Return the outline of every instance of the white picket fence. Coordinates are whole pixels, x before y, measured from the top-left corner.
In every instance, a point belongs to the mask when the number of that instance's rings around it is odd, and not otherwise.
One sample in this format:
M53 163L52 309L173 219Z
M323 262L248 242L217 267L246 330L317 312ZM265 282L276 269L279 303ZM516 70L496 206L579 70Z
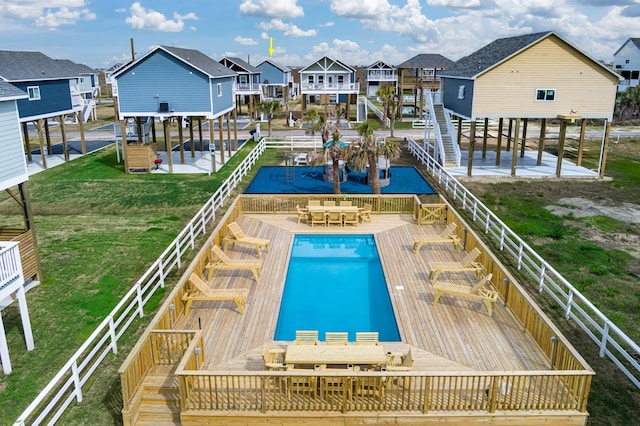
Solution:
M83 398L83 387L110 352L116 354L119 349L117 343L134 321L145 314L145 306L157 290L164 287L166 278L175 268L180 268L185 254L194 249L197 235L207 233L207 226L215 221L216 213L255 164L267 147L263 139L204 205L167 248L130 290L104 320L51 380L14 423L14 426L47 424L54 425L73 401L81 402Z
M640 347L620 329L559 273L520 238L458 181L447 172L440 164L412 139L408 139L410 152L423 163L454 200L461 203L462 209L470 212L473 221L479 223L484 232L498 245L500 250L512 258L518 269L526 273L537 283L538 291L547 294L562 308L565 318L573 320L599 347L599 357L607 356L629 379L636 386L640 389L640 363L637 357L640 352Z

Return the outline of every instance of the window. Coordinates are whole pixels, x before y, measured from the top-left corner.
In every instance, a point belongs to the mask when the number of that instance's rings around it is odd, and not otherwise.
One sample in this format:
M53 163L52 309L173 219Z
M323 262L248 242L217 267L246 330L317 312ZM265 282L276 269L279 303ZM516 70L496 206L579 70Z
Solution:
M338 84L344 84L344 75L339 75L338 74L337 79Z
M554 89L536 89L536 101L553 101L555 100L555 96L556 90Z
M323 84L324 82L324 77L323 75L319 75L318 78L318 82L319 84Z
M308 78L308 82L309 84L313 84L314 82L314 77L313 75L309 75Z
M221 83L217 83L217 96L220 97L222 96L222 85Z
M39 86L29 86L28 88L27 86L28 98L30 100L40 100L41 98L40 93Z
M246 84L247 82L247 75L242 74L239 76L239 80L241 84Z
M625 61L625 64L629 64L630 62L629 58L628 60L627 58Z
M464 99L465 97L465 90L466 86L464 85L459 85L458 88L458 99Z

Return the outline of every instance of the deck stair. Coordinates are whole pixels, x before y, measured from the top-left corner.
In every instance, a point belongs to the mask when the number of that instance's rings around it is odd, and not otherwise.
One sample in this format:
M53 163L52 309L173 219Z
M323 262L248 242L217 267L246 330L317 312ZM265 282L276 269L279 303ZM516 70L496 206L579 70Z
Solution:
M174 374L175 366L156 366L149 372L144 381L138 417L135 426L167 426L180 425L180 414L181 410L180 403L180 398L177 378Z
M459 166L456 160L457 156L456 151L457 146L455 142L455 135L450 134L447 129L452 128L453 127L448 125L447 120L451 120L446 113L442 104L435 104L433 105L435 112L435 118L438 124L445 154L445 162L444 167L455 167Z

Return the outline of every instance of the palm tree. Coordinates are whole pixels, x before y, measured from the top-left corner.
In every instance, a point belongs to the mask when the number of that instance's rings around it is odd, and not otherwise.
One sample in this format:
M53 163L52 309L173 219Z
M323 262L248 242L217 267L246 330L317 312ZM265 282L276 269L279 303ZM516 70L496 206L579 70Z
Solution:
M390 86L383 86L376 92L376 96L377 96L381 99L383 107L383 115L382 124L383 128L386 128L386 123L389 116L389 101L392 100L395 94L395 88Z
M275 114L279 113L282 109L282 105L279 101L271 100L264 100L259 103L257 108L259 112L267 114L268 126L268 133L270 137L272 134L272 120Z
M337 126L330 123L327 123L322 130L323 143L325 159L325 163L331 160L332 164L332 172L333 190L334 194L340 194L340 182L339 163L343 156L348 145L344 142L340 140L340 132ZM329 135L331 135L331 140L328 140Z
M380 186L379 175L377 166L379 157L384 156L389 160L398 158L400 151L400 147L395 141L387 140L380 140L374 133L376 129L375 124L368 120L358 125L357 129L362 138L361 143L352 149L349 156L349 162L355 170L364 171L368 165L369 182L371 186L373 194L380 194Z

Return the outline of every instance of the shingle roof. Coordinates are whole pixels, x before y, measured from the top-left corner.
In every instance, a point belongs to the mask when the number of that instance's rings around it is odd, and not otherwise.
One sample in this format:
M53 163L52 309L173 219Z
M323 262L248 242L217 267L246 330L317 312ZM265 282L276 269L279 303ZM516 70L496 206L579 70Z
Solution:
M288 67L280 64L276 62L269 59L265 59L262 63L258 65L258 67L264 63L268 63L281 70L285 72L291 72L291 69Z
M259 69L245 61L239 58L235 57L225 57L219 62L225 61L225 60L234 64L246 71L250 73L256 74L257 73L262 73Z
M640 49L640 38L630 38L626 40L622 45L614 54L615 57L625 45L630 42L634 44L636 47L636 48Z
M438 68L447 68L451 67L455 62L439 54L419 54L396 66L396 68L431 68L429 67Z
M78 76L60 61L57 61L39 52L17 51L12 51L0 50L0 76L6 80L11 81L18 81L41 80L61 79L77 77Z
M74 72L76 75L91 74L97 74L96 70L93 69L83 64L79 64L72 61L66 59L62 60L62 59L55 60L63 66L67 68L70 72Z
M21 90L9 83L2 80L0 80L0 100L5 100L22 98L26 98L27 94Z
M159 47L185 62L190 64L205 73L213 77L233 76L237 74L234 71L226 67L208 56L197 50L180 48L165 46L161 46Z
M553 33L548 31L513 37L498 39L467 56L462 58L455 62L453 66L441 73L441 76L471 78L482 73L486 70L501 62L534 43Z

